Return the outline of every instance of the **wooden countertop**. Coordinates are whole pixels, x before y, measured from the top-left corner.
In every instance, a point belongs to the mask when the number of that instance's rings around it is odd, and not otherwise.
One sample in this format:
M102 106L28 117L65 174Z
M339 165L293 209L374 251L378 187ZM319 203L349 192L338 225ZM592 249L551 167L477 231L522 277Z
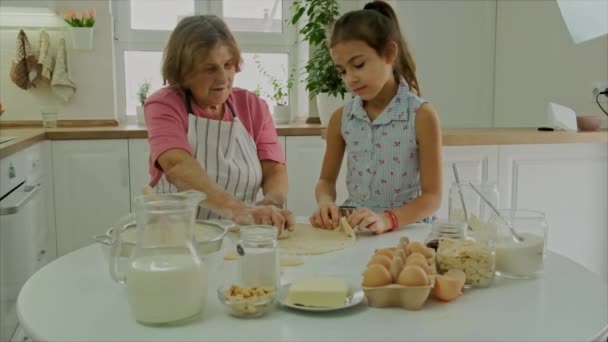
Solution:
M530 144L559 144L582 143L608 143L608 130L602 130L594 132L568 132L562 131L540 132L533 128L488 128L484 129L443 129L443 146L501 145ZM145 126L131 124L112 127L78 127L47 129L39 128L1 128L0 137L13 136L18 138L0 144L0 158L5 157L43 140L70 140L148 138ZM277 132L279 136L322 136L324 130L320 125L297 123L291 124L277 125Z

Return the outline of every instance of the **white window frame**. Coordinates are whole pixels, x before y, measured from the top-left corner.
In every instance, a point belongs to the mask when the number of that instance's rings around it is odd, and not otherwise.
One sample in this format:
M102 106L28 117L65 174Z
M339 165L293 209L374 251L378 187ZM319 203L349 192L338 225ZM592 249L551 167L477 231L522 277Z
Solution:
M131 29L130 20L130 0L112 0L111 6L114 22L115 77L117 115L120 121L131 123L135 122L135 116L128 116L125 111L126 105L125 72L124 57L125 51L162 51L172 31L166 30L141 30ZM288 73L294 68L300 71L301 60L298 65L299 49L308 48L299 44L295 44L297 37L297 30L285 21L291 16L291 8L293 0L282 0L283 32L242 32L232 31L243 53L288 53ZM194 0L194 14L213 14L223 17L223 10L222 1L216 0ZM303 96L296 83L289 93L289 99L291 115L295 117L304 104L297 101ZM307 107L308 99L306 94L306 105Z

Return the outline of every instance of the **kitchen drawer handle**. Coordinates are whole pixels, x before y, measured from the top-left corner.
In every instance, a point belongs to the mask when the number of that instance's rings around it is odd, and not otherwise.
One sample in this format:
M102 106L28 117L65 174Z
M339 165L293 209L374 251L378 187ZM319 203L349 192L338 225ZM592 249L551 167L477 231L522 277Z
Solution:
M0 216L16 214L32 199L32 197L38 193L40 189L40 184L33 186L25 186L24 190L23 192L27 194L14 206L6 207L0 206Z

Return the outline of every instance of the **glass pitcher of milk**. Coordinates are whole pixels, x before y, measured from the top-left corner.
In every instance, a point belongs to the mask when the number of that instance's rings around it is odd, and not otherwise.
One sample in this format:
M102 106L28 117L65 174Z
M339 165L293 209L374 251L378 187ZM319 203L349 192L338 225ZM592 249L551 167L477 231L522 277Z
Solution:
M142 195L135 198L136 210L134 215L137 225L137 241L127 265L125 274L128 299L133 315L138 322L145 324L177 324L199 317L206 302L207 288L207 275L205 267L196 249L193 234L194 221L199 203L205 198L204 194L193 191L181 192L183 193ZM122 276L114 270L113 275ZM119 242L116 248L120 248Z

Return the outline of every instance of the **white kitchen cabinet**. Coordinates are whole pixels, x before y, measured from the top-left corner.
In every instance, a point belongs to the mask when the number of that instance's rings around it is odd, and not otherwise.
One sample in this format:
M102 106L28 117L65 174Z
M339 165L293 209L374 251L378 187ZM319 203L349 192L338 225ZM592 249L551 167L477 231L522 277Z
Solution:
M608 144L564 144L560 145L517 145L500 147L500 156L499 191L502 207L539 210L546 213L548 224L548 248L570 258L602 276L608 281L608 245L608 191Z
M52 141L54 193L57 235L58 254L63 255L93 242L92 236L104 233L117 219L130 211L129 196L129 179L128 144L126 139L119 140L89 140L67 141Z
M443 182L443 195L440 209L436 214L438 218L448 219L448 211L449 191L450 187L455 181L452 165L456 163L457 168L461 182L471 181L475 183L490 183L497 184L498 178L498 146L445 146L442 148L443 158L442 170Z
M286 141L287 169L289 180L289 191L287 203L287 207L291 210L298 216L310 216L317 207L314 194L314 190L320 174L323 159L325 151L325 140L318 136L287 136ZM336 186L337 190L337 203L340 204L347 198L347 191L345 182L346 166L345 160L342 164Z
M144 186L148 184L150 180L149 165L149 145L147 139L128 139L129 161L130 194L131 206L131 210L134 211L134 200L135 196L140 195Z

